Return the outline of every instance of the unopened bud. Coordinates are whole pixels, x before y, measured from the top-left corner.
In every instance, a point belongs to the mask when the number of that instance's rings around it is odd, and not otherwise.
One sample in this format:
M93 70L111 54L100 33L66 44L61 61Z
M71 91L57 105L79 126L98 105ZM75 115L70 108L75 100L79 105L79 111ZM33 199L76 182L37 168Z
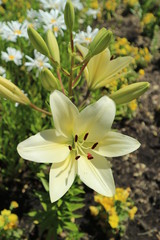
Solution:
M58 63L59 65L60 63L60 57L58 44L56 39L52 31L50 29L49 31L48 29L47 34L46 40L49 51L50 54L54 61Z
M71 1L69 0L68 0L65 6L64 15L65 23L67 27L67 29L71 32L72 32L74 25L75 17L74 8Z
M41 53L47 56L49 55L49 51L45 42L38 32L34 29L32 27L28 27L27 31L28 33L29 38L34 48Z
M56 78L54 76L51 71L46 68L43 68L41 72L40 76L42 83L43 86L46 90L50 91L54 91L52 90L58 89L58 82Z
M14 84L10 81L2 77L0 77L0 96L11 100L19 103L26 104L30 104L30 101L24 93Z
M112 37L112 32L108 30L107 30L104 28L102 28L97 34L91 43L90 42L89 51L86 57L87 61L88 60L92 57L100 53L106 49L109 45L111 41Z
M139 97L144 93L146 92L150 85L148 82L138 82L140 83L136 83L130 84L130 85L123 88L110 95L110 98L114 100L116 104L124 104L129 102Z

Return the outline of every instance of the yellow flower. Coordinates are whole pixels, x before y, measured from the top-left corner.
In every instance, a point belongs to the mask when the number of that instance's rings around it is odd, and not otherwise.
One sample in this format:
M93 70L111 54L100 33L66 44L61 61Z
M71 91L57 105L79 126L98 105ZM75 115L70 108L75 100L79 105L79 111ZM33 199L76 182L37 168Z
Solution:
M91 4L91 8L96 9L97 9L99 5L97 0L93 1Z
M136 99L134 100L129 103L129 108L132 110L130 111L135 111L137 108L137 103Z
M134 206L131 210L130 208L129 215L130 219L133 220L136 212L138 211L136 210L138 210L136 206Z
M116 193L114 197L115 201L127 202L126 201L130 193L130 188L125 189L121 188L116 188Z
M8 216L12 213L10 212L12 211L5 209L1 211L1 215L4 216Z
M95 206L91 206L89 207L91 215L93 216L97 216L99 212L97 208Z
M109 219L109 223L112 228L117 228L118 227L119 219L119 218L116 212L115 208L112 208L110 212Z
M139 72L140 76L144 76L145 72L143 69L140 69Z
M1 229L4 225L5 221L4 216L1 216L0 214L0 227Z
M8 218L10 222L10 224L13 226L11 227L16 227L18 224L18 216L15 214L11 214Z
M147 15L146 13L142 20L142 24L147 25L148 24L156 21L156 17L151 13L147 13Z
M11 204L11 208L18 208L19 206L19 205L16 201L12 201Z

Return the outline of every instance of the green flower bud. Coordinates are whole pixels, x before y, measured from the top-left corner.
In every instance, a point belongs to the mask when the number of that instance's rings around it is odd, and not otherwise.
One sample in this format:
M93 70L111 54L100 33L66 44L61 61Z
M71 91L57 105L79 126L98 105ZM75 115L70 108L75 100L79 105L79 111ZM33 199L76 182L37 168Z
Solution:
M58 44L56 39L52 31L50 30L47 31L46 41L49 51L50 54L54 61L58 63L59 65L60 63L60 57Z
M28 27L27 31L28 33L29 38L34 48L40 52L41 53L47 56L49 55L49 51L45 42L38 32L34 29L32 27Z
M65 23L67 27L67 29L71 32L72 32L74 25L75 17L74 8L71 1L69 0L68 0L65 6L64 15Z
M4 97L13 101L24 104L30 104L30 101L20 89L14 84L10 81L2 77L0 77L0 96L3 97Z
M129 102L139 97L144 93L146 92L150 85L148 82L138 82L140 83L136 83L130 84L130 85L123 88L110 95L110 98L114 100L116 104L124 104Z
M41 77L42 84L45 89L49 91L54 91L52 90L58 89L58 82L57 80L49 69L45 68L43 68L40 74L40 79Z
M108 30L107 30L104 28L102 28L97 34L93 40L90 44L89 49L89 51L86 57L86 60L88 60L92 57L98 54L104 50L108 47L111 41L112 37L112 32Z

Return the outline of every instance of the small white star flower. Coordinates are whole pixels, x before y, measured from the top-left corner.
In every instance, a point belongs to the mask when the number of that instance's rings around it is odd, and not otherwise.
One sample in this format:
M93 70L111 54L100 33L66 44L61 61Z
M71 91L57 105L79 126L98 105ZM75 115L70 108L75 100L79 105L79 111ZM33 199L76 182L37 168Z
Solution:
M42 8L45 9L55 9L62 10L63 9L65 4L64 1L60 0L40 0L41 5L42 3Z
M36 76L38 76L40 72L43 68L44 67L52 69L52 67L49 63L49 59L47 57L40 53L36 50L34 50L34 59L27 55L25 57L30 61L26 62L25 61L25 66L26 66L28 71L31 71L33 69L37 69L37 73Z
M60 92L56 90L50 96L50 102L54 123L55 129L45 130L35 135L20 143L17 148L18 152L22 158L36 162L43 163L52 163L49 179L49 188L51 201L55 202L65 194L71 186L74 181L76 175L78 174L80 178L88 187L105 196L113 196L115 192L115 187L110 164L106 158L121 156L134 151L140 146L139 142L133 138L111 130L111 126L115 116L115 110L116 110L114 102L106 96L104 96L94 103L88 106L83 110L79 112L75 105L64 95Z
M50 30L54 31L55 36L57 37L59 33L62 35L63 35L63 30L67 29L66 28L66 26L64 22L64 17L63 13L58 10L52 10L49 12L44 11L40 10L39 9L40 17L39 15L39 20L42 21L44 29L46 32L48 29L52 29Z
M41 25L39 19L38 21L39 17L39 12L35 10L31 9L29 10L27 10L27 18L28 26L30 26L34 28L34 29L38 29Z
M8 40L9 41L16 42L17 38L19 37L23 37L27 39L28 39L27 30L27 22L25 21L22 23L21 23L17 21L10 21L12 22L8 22L5 24L4 22L3 27L3 31L1 33L2 39Z
M23 54L18 50L14 49L16 48L8 47L7 50L7 52L3 52L2 50L1 55L2 60L6 61L7 62L13 62L17 65L21 65L22 63Z
M6 75L6 71L1 65L0 68L0 76L4 77L5 79Z
M90 9L92 8L88 9L89 10L85 13L89 16L92 16L95 20L97 18L97 14L100 13L100 9Z
M88 45L89 45L94 38L98 32L99 30L97 28L92 31L92 29L89 25L87 28L87 32L82 31L75 35L74 42L77 43L82 43L80 44L84 43Z

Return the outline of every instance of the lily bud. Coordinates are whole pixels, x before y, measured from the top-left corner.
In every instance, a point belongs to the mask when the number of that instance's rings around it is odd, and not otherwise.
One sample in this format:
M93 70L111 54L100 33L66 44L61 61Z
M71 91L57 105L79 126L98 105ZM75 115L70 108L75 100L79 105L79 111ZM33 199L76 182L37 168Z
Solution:
M71 1L69 0L68 0L65 6L64 15L65 23L67 27L67 29L71 32L72 32L74 25L75 17L74 8Z
M86 57L87 61L88 60L92 57L100 53L108 47L111 41L112 37L112 32L108 30L107 30L104 28L102 28L97 34L93 40L90 44L89 49L89 51Z
M150 85L148 82L138 82L140 83L136 83L130 84L130 85L123 88L110 95L110 98L117 104L124 104L129 102L139 97L144 93L146 92Z
M50 30L47 31L47 36L46 41L49 51L50 54L54 61L58 63L59 65L60 63L60 57L58 44L56 39L52 31Z
M43 68L40 75L43 87L47 90L50 91L54 91L52 90L58 89L58 82L57 80L49 69L45 68Z
M49 51L47 46L45 42L38 32L34 29L32 27L28 27L27 31L28 33L29 38L34 48L41 53L47 56L49 55Z
M26 95L25 97L25 94L14 84L10 81L2 77L0 77L0 96L4 97L13 101L24 104L30 104L30 101Z

